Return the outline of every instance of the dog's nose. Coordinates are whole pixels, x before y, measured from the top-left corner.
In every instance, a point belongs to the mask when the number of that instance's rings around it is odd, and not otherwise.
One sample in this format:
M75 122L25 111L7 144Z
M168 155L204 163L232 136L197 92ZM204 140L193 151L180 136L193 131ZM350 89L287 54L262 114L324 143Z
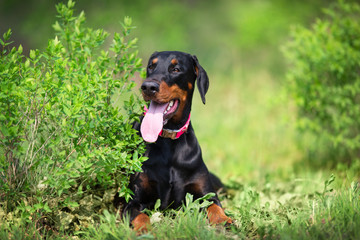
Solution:
M143 93L149 96L153 96L154 95L158 92L159 92L159 88L160 86L157 82L151 81L145 81L141 86L141 91L142 89Z

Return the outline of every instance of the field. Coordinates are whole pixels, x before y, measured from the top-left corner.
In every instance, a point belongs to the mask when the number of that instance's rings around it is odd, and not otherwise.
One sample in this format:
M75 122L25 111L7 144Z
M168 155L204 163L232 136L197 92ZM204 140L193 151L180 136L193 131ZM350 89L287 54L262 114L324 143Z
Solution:
M283 47L289 39L289 30L297 23L308 27L319 17L324 16L320 8L329 6L327 1L296 1L292 3L280 0L266 1L209 1L178 1L170 2L162 0L151 5L145 0L132 5L129 1L79 2L75 9L85 9L88 26L104 28L111 33L120 29L118 22L129 14L137 27L132 34L139 38L138 49L145 66L148 56L155 50L179 50L195 54L210 77L210 87L206 97L206 105L202 104L199 94L195 91L192 112L192 123L201 146L204 159L210 171L219 176L227 187L227 192L220 195L225 212L235 221L231 227L210 226L198 202L189 199L179 211L148 211L153 222L151 232L138 237L130 228L128 222L121 221L117 212L105 210L95 218L99 220L75 231L53 231L30 224L24 225L20 222L4 221L10 217L0 208L0 239L41 239L45 236L51 239L337 239L360 239L360 163L358 158L347 161L328 159L314 153L314 147L321 146L313 135L298 131L296 124L297 112L294 100L287 91L288 82L286 76L289 66L282 53ZM41 17L54 23L54 8L43 2L31 12L13 19L17 25L18 35L15 45L26 36L35 35L24 43L24 51L34 48L43 48L52 34L48 24L41 23L40 14L45 8L50 10ZM7 8L17 13L18 5L7 2ZM7 27L2 23L0 30ZM134 94L141 95L135 89ZM140 81L138 76L134 82Z

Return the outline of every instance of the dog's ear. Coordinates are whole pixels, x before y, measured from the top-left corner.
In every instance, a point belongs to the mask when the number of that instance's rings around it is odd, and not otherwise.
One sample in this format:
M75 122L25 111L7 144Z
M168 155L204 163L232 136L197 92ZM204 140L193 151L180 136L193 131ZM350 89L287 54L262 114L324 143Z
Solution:
M194 54L192 57L195 63L194 67L196 75L197 75L197 86L203 103L204 105L206 101L205 98L205 94L207 93L209 86L209 79L206 72L199 63L199 62L196 56Z

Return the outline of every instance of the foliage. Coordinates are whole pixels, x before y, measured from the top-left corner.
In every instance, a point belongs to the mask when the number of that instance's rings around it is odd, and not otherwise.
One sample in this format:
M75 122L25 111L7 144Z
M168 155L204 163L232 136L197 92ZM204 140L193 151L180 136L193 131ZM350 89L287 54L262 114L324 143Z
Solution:
M349 188L332 194L325 195L325 198L316 199L309 204L308 215L310 211L310 217L303 212L298 215L299 220L293 221L291 225L286 225L273 232L272 238L279 236L289 239L358 239L360 235L358 230L360 226L360 217L359 213L360 205L360 199L359 182L352 182Z
M359 106L360 102L360 23L360 6L356 3L347 3L340 1L331 8L326 9L325 12L328 18L322 20L318 19L311 30L300 26L292 30L292 39L285 48L285 54L292 65L289 74L289 89L295 98L298 109L298 124L301 129L308 130L334 147L336 157L346 157L349 162L359 157L360 147L360 110Z
M128 219L119 222L119 215L105 210L99 216L99 220L76 232L74 238L81 239L210 239L341 239L358 239L360 223L360 192L359 183L355 181L342 182L337 173L325 179L316 174L301 177L278 180L270 178L252 183L233 182L229 185L230 189L229 196L220 196L226 212L234 221L234 225L227 229L222 226L209 226L204 209L205 205L198 201L193 201L190 194L186 197L186 201L180 209L159 211L159 209L146 211L151 217L152 227L149 233L139 236L130 228ZM41 236L31 224L27 229L16 224L12 226L8 225L0 226L0 237L7 239L11 236L15 239L41 239ZM69 238L69 235L57 232L45 231L47 239L60 239ZM210 195L203 199L208 199Z
M147 210L145 212L151 216L152 227L151 232L141 236L141 238L150 239L226 239L225 230L223 228L220 232L215 228L210 227L207 222L206 214L205 210L211 203L206 200L215 195L211 192L200 199L193 200L193 196L187 193L185 202L181 208L176 210L169 209L162 212L159 211L160 204L159 199L153 211ZM105 211L103 216L101 216L101 223L98 227L91 226L85 233L84 237L88 239L104 239L104 235L106 239L136 239L136 235L135 232L130 230L128 221L121 223L116 223L116 216L112 215Z
M312 239L326 238L331 239L357 239L360 234L356 230L360 225L359 209L360 205L360 191L358 182L345 183L345 187L338 187L339 181L334 180L336 175L331 174L328 179L322 179L315 175L311 175L307 178L288 179L287 181L277 181L273 179L250 184L242 184L238 182L233 182L229 185L230 191L228 197L221 196L226 213L234 219L234 224L228 230L222 226L216 227L210 227L207 222L205 211L199 211L206 208L206 200L203 207L199 201L193 201L191 195L187 195L186 200L180 210L166 210L161 212L157 209L145 212L151 216L152 228L149 233L140 237L147 239L195 239ZM101 239L105 237L117 239L134 239L139 238L129 228L127 222L123 223L116 222L116 217L106 213L101 218L101 224L95 227L90 227L84 238Z
M333 185L340 183L335 181L335 175L332 175L326 180L319 181L315 175L312 175L308 178L289 179L288 181L268 181L264 184L259 183L251 186L247 185L240 187L244 190L236 192L228 207L233 219L236 219L235 224L237 228L233 228L232 231L242 238L277 239L357 239L360 234L356 230L360 225L359 209L360 205L360 198L359 183L355 181L350 183L348 182L340 188Z
M115 33L109 50L102 50L108 33L101 29L95 30L85 27L85 16L83 11L77 16L73 15L75 3L70 0L67 4L59 3L56 7L59 19L53 26L56 32L56 38L49 40L46 51L30 50L29 57L24 56L22 46L9 49L11 30L7 31L0 42L2 46L0 62L0 186L0 211L0 220L15 221L17 213L28 222L57 222L58 226L65 226L61 216L72 210L84 208L90 203L94 205L96 197L93 193L109 195L104 189L114 189L113 196L117 192L126 199L131 198L131 192L127 187L130 174L141 170L141 162L145 160L141 155L145 149L141 139L132 128L132 122L138 120L140 109L140 99L129 93L134 85L129 78L141 70L141 60L134 49L137 39L128 38L132 28L130 17L124 20L122 34ZM127 95L131 95L128 100L119 103L119 99L125 100ZM66 208L67 212L56 212Z

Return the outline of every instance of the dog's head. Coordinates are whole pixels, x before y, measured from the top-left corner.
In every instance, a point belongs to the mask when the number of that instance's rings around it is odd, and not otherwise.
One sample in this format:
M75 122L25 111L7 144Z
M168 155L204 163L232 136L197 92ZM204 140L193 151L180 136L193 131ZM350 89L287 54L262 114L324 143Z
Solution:
M142 93L145 101L150 101L147 123L142 126L144 132L154 135L156 131L160 131L165 124L166 128L175 129L184 124L188 118L191 110L191 105L195 82L197 79L197 86L204 104L205 104L205 95L209 86L209 80L205 71L201 66L196 57L186 53L174 51L168 51L164 52L156 52L152 54L149 60L147 68L147 77L141 86Z

